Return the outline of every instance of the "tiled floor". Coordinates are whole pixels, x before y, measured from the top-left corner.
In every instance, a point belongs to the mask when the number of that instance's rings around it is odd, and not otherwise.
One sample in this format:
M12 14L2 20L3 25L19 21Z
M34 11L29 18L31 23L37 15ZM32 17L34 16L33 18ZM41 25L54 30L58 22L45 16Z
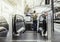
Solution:
M43 39L43 38L36 34L35 36L34 35L33 36L29 36L32 35L33 33L30 32L30 33L28 33L26 32L26 34L24 33L24 35L22 34L21 38L17 38L12 41L9 41L10 40L6 41L7 38L0 38L0 42L46 42L47 40ZM60 42L60 33L57 32L55 31L54 33L54 39L53 42ZM25 36L25 38L23 38ZM24 41L24 40L26 40ZM38 40L40 40L38 41ZM34 33L35 34L35 33ZM26 35L27 34L27 35ZM26 36L25 35L26 35ZM23 36L23 37L22 36ZM26 36L27 36L27 37ZM27 41L26 41L27 40Z
M0 42L46 42L47 40L40 36L40 34L33 31L27 31L21 35L19 36L21 37L14 37L13 40L9 41L10 40L6 41L8 39L6 38L0 38ZM55 29L54 36L53 42L60 42L60 32L56 30ZM59 30L59 27L60 25L58 25L59 26L55 28ZM54 25L56 26L57 24Z
M21 37L13 37L13 40L24 41L25 41L29 42L27 41L32 42L40 42L38 41L43 42L45 42L47 40L45 39L42 37L41 37L39 33L32 31L27 31L21 35L19 36Z
M37 33L33 31L26 31L26 32L20 35L20 37L13 37L13 40L37 40Z
M55 30L54 34L54 38L53 42L60 42L60 24L56 23L54 25Z

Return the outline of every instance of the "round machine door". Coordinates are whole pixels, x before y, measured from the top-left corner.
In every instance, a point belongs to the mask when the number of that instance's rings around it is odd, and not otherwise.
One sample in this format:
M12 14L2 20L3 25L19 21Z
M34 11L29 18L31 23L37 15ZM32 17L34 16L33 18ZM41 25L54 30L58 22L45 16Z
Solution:
M8 29L9 31L9 26L6 20L3 16L0 16L0 37L6 37L7 35Z
M14 27L16 27L15 30L16 28L16 32L21 33L19 32L24 32L25 28L24 24L25 26L24 21L24 17L20 15L16 14L14 17L14 25L15 23Z

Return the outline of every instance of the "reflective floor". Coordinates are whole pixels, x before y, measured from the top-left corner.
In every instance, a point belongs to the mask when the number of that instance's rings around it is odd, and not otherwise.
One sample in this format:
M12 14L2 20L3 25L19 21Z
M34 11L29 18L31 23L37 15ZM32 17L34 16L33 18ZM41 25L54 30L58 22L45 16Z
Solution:
M54 36L54 40L52 41L56 42L60 42L60 24L56 23L54 23L54 30L55 28Z
M24 35L22 33L21 37L14 38L13 41L10 41L11 42L47 42L47 40L46 40L41 37L40 36L38 33L38 37L36 31L35 33L31 33L34 31L29 31L29 34L26 30L26 34L25 32ZM56 30L54 34L54 38L53 42L60 42L60 32L59 34ZM10 40L6 41L8 39L6 38L0 38L0 42L10 42L9 41ZM33 36L35 37L32 37ZM20 41L20 40L21 40L22 41Z
M36 41L39 41L44 42L48 39L46 39L43 37L41 37L39 33L32 31L27 31L21 35L19 36L21 37L13 37L13 40L16 40L20 41L18 40L27 41L34 41L32 42Z
M60 42L60 32L59 34L56 30L54 34L54 38L53 42Z
M20 35L20 37L13 37L13 40L37 40L37 33L32 31L26 31L26 32Z
M13 41L12 39L10 42L43 42L47 42L47 39L45 39L42 37L41 37L39 33L32 31L27 31L21 35L19 36L21 37L13 37ZM55 29L54 33L54 37L53 42L60 42L60 24L56 23L54 23L55 28L53 29ZM8 39L6 38L0 38L0 42L8 42L10 41L9 40L7 41L6 40Z

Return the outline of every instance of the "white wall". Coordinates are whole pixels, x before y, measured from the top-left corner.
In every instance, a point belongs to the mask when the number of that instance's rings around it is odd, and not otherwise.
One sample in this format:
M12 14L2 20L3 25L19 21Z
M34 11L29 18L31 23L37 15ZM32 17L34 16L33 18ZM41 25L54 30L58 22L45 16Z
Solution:
M1 14L1 7L0 8L0 16ZM0 5L1 6L1 2Z
M12 5L11 5L3 0L0 0L0 15L4 16L6 19L9 25L9 16L13 15L14 14L19 14L24 16L24 0L18 0L16 4L18 4L16 6Z
M6 19L8 24L9 24L9 30L8 34L9 32L8 39L10 40L12 37L12 19L10 18L11 16L12 11L13 13L13 8L7 4L2 0L0 0L0 16L2 16ZM10 37L10 38L9 39L9 37Z
M17 4L14 8L14 10L13 14L18 14L24 16L24 0L18 0Z
M40 6L40 4L43 5L45 5L45 0L28 0L30 1L26 0L26 4L28 4L31 9L31 7Z
M16 0L19 1L15 4L18 4L16 6L12 5L11 5L7 2L3 1L5 0L0 0L0 16L6 17L5 18L7 21L9 25L9 29L8 38L7 36L8 40L12 39L12 15L15 14L19 14L23 16L24 16L24 0ZM7 0L7 1L8 1L9 0Z

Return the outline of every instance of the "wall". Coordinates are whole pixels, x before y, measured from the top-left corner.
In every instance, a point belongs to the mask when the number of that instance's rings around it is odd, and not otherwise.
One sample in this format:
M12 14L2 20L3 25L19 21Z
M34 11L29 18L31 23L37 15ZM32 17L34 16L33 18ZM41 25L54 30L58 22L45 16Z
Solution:
M40 4L43 5L45 5L45 1L43 0L28 0L30 1L26 0L25 0L25 4L28 4L30 8L31 7L40 6Z
M3 16L7 21L9 25L9 32L7 36L9 37L7 37L9 41L11 38L12 40L12 15L14 14L18 14L24 16L24 0L17 0L15 4L17 5L11 4L14 3L11 1L13 0L9 0L12 2L12 3L7 2L9 1L7 0L0 0L0 16Z

